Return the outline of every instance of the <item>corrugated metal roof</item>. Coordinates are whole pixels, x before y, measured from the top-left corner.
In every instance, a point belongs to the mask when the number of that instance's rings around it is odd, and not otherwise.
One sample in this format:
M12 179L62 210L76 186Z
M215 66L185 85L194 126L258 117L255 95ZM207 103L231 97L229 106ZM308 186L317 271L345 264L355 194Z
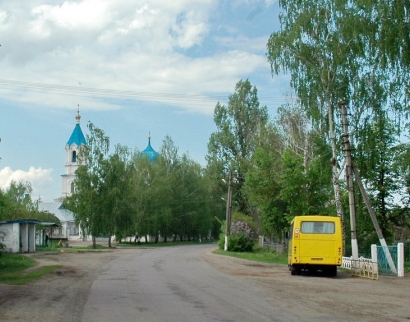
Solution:
M71 211L64 208L61 202L43 202L39 203L39 211L47 211L52 214L53 214L62 222L74 221L74 215Z
M3 224L21 223L24 224L28 223L29 224L40 224L41 222L35 219L18 219L14 220L10 220L0 221L0 225Z
M76 125L67 143L69 146L73 144L74 143L78 146L80 146L82 144L87 145L87 143L83 133L79 124L76 124Z

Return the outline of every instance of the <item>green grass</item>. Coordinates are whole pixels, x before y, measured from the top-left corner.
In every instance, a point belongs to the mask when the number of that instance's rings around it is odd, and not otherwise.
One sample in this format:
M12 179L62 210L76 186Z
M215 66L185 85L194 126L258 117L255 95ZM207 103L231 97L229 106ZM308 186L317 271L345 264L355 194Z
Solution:
M36 265L35 260L25 256L18 254L5 253L1 253L0 258L0 283L19 285L27 283L32 281L50 272L54 271L61 266L57 265L42 267L33 271L27 272L25 270Z
M26 273L26 272L22 271L4 274L5 275L0 275L0 283L16 285L20 285L28 283L35 280L40 277L54 271L55 271L62 266L60 265L54 265L50 266L45 266L35 270Z
M36 246L36 252L57 252L60 248L54 246L46 247L42 247Z
M98 250L111 249L107 246L104 246L96 243L96 247L97 248L93 249L92 245L82 246L71 246L67 248L55 246L51 247L36 247L36 252L77 252L90 251L90 252Z
M287 264L287 254L279 254L274 251L270 250L263 250L260 248L254 248L254 252L231 252L222 250L218 248L218 249L213 252L216 254L228 256L244 259L252 261L268 263Z

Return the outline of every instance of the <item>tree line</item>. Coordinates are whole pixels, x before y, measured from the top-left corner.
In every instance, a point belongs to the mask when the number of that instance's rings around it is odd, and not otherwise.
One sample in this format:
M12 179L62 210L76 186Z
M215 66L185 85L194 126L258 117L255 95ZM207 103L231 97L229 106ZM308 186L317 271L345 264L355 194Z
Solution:
M346 169L343 140L350 139L354 164L365 184L384 236L390 241L409 238L409 166L408 123L410 48L409 3L398 0L358 1L303 1L280 0L280 30L271 34L267 44L267 55L272 74L289 73L290 85L297 99L279 107L276 118L271 122L266 122L266 109L259 106L250 84L238 83L235 94L231 96L227 107L217 105L214 116L218 131L211 138L208 156L208 167L212 164L214 176L221 172L226 177L229 170L237 173L236 196L237 208L258 220L262 232L280 236L295 215L314 214L338 215L345 220L345 231L349 231L348 200L344 175ZM378 240L355 181L354 193L359 244L364 248ZM348 107L347 124L343 124L342 104ZM344 125L349 127L348 137L343 133ZM247 104L249 114L241 113ZM259 115L258 119L252 120L255 110Z
M32 187L30 182L19 181L19 182L12 181L9 187L5 189L0 189L0 221L6 220L29 219L34 219L45 222L53 222L59 224L60 222L56 216L45 211L38 211L38 205L41 200L33 200L31 197Z
M110 140L103 130L97 127L92 123L88 123L87 145L82 147L78 156L78 161L82 164L76 172L75 187L75 192L64 200L66 208L74 211L76 224L87 234L91 235L95 246L95 237L102 236L107 236L111 246L111 236L115 236L116 240L120 241L125 237L134 237L135 241L142 237L153 237L157 242L160 237L166 240L191 240L209 237L213 228L213 220L211 210L212 200L209 200L207 179L203 174L203 169L185 153L180 157L177 147L168 135L164 140L158 157L154 160L150 160L147 156L137 150L131 151L127 146L116 145L113 153L110 153Z

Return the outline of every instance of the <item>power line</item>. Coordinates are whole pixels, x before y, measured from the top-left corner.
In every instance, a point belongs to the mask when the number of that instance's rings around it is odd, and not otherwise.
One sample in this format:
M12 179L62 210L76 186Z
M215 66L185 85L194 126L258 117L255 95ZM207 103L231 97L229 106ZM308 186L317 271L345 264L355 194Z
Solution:
M182 100L185 102L190 102L203 104L216 103L216 101L223 101L228 99L229 94L190 94L151 92L125 90L103 89L88 87L79 86L56 85L43 83L19 81L12 80L0 79L0 89L9 88L13 90L24 90L32 92L42 92L47 91L55 94L64 95L70 94L70 95L86 97L92 96L107 97L130 100L153 101L161 102L162 101L181 102ZM270 101L278 103L283 103L283 97L266 97L260 96L258 100Z

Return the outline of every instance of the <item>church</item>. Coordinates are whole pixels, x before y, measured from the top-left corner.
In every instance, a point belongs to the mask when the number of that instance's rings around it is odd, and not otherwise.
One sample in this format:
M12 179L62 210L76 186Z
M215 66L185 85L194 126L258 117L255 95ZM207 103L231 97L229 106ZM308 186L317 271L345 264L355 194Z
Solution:
M82 236L79 228L75 224L74 214L69 210L64 208L62 201L66 197L71 195L75 190L75 185L74 181L76 176L75 172L81 164L78 158L78 154L82 146L87 145L86 139L82 131L80 124L81 118L78 107L75 119L76 121L74 129L65 146L65 174L61 175L62 179L62 187L61 196L52 202L43 202L39 203L39 211L46 211L55 215L60 221L61 225L53 230L50 238L68 240L81 240L86 238L86 236ZM140 153L146 156L150 161L154 161L158 157L159 153L154 150L151 145L151 137L149 134L147 147Z

